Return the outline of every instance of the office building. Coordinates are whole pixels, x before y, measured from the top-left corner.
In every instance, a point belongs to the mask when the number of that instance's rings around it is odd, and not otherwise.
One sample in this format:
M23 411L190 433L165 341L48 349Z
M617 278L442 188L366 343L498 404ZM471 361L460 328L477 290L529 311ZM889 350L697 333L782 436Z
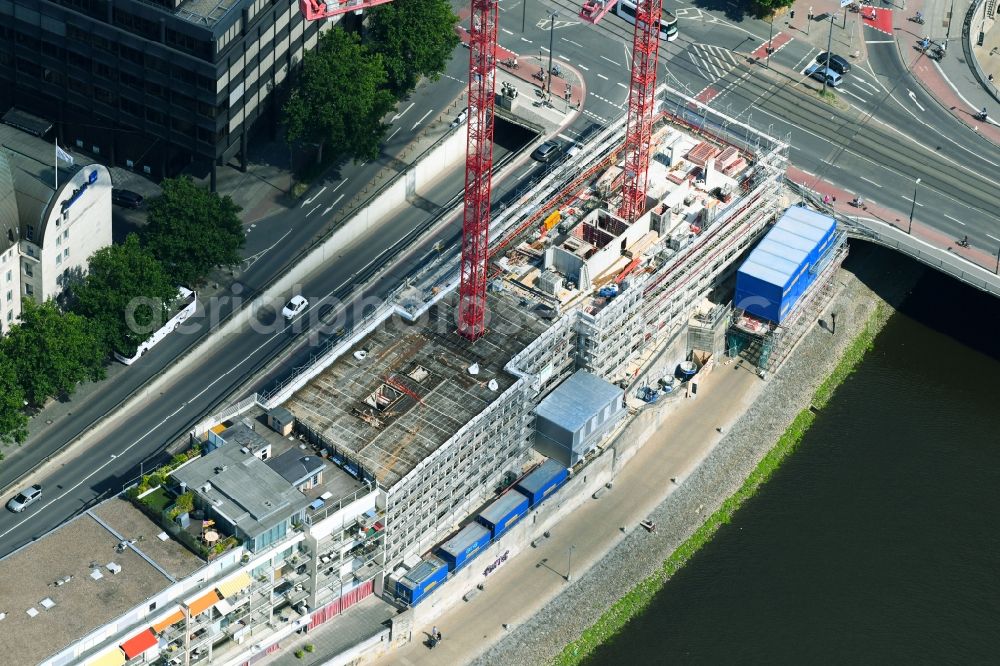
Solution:
M194 161L198 172L210 173L213 190L217 166L238 157L244 169L250 129L269 112L275 87L283 82L307 49L315 47L320 32L333 26L331 21L305 22L296 0L11 0L0 3L0 111L15 107L44 117L54 123L61 143L86 152L103 161L157 178L173 174Z

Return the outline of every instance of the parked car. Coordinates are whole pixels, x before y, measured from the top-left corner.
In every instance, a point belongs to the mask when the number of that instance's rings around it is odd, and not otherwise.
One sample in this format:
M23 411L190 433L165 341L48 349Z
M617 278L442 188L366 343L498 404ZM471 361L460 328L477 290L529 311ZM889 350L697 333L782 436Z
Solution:
M7 503L7 507L11 512L19 513L23 511L30 505L35 502L41 497L42 489L41 485L35 484L21 491Z
M137 209L142 205L144 198L139 194L129 190L124 189L112 188L112 202L117 205L124 207Z
M805 70L804 74L822 83L825 80L827 84L833 87L839 86L842 81L842 76L831 69L818 64L813 64Z
M557 142L551 141L546 141L533 151L531 155L532 159L544 163L549 163L558 157L561 153L561 147Z
M457 127L463 124L467 121L468 115L468 107L465 107L455 118L451 123L451 127Z
M297 295L292 297L282 310L282 314L286 319L290 320L302 313L308 305L308 300L301 295Z
M817 57L815 62L822 65L827 66L835 72L844 75L851 71L851 63L844 58L835 54L824 52ZM827 63L827 58L829 54L829 63Z

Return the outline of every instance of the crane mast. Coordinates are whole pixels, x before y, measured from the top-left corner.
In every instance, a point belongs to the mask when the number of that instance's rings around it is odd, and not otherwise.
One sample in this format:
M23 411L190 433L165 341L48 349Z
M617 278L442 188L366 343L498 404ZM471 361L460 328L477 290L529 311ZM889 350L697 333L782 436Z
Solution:
M459 333L468 339L475 340L484 334L486 329L486 299L491 191L492 159L494 124L495 83L498 0L471 0L472 14L470 18L470 56L468 90L469 111L468 120L459 312Z
M660 23L662 0L637 0L633 42L633 57L628 108L627 129L624 146L625 157L622 204L618 211L619 216L629 222L635 221L645 210L649 160L652 149L652 132L655 115L655 95Z

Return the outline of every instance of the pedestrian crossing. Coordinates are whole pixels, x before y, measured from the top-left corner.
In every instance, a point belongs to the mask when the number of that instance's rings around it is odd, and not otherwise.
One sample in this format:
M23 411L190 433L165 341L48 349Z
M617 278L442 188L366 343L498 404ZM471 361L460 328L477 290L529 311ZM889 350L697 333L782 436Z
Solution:
M692 43L687 50L687 56L689 60L696 69L700 77L710 83L719 80L731 71L738 63L738 58L733 52L721 46L697 43Z

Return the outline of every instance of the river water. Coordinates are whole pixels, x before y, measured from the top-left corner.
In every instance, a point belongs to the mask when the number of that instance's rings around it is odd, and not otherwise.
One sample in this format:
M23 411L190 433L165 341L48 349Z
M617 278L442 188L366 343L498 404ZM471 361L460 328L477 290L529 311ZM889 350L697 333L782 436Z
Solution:
M759 494L659 593L649 610L593 656L589 664L805 664L1000 663L1000 302L929 270L877 339L874 348L819 415L800 446Z

